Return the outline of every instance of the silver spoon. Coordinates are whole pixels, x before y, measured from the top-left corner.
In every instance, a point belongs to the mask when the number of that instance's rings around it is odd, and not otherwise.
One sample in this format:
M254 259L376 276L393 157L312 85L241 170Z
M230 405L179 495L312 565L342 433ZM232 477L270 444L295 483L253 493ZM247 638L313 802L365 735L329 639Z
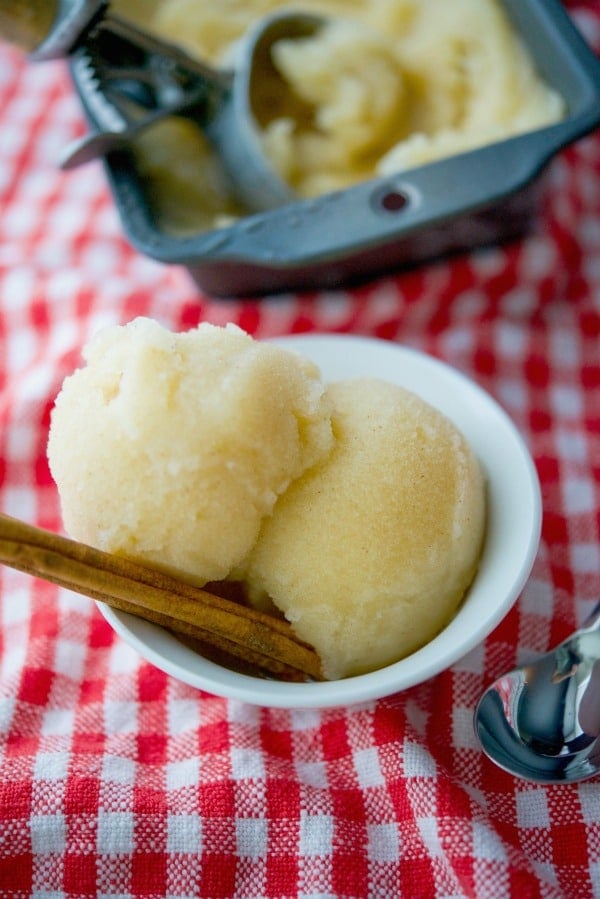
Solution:
M475 712L475 730L485 754L502 769L527 780L539 783L572 783L590 778L600 772L600 664L600 602L583 625L556 648L535 660L500 677L482 695Z
M287 88L271 62L271 49L276 40L306 38L325 24L323 17L297 12L280 12L258 19L237 45L234 64L230 70L215 69L187 54L181 48L157 38L110 11L104 0L0 0L0 33L30 52L35 61L69 56L82 92L82 99L94 122L95 130L68 146L60 159L62 168L72 168L113 151L128 149L139 134L169 115L185 115L197 122L215 148L237 199L252 212L276 207L297 199L289 186L283 182L265 156L260 135L260 125L255 116L254 102L268 78L271 96L281 99Z

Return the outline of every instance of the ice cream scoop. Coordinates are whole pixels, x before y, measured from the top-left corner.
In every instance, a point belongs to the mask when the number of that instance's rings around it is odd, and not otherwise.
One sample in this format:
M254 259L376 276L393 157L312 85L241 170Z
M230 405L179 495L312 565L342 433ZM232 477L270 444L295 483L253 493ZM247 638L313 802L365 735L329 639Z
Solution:
M260 18L239 43L231 70L215 69L185 53L182 49L142 31L126 19L111 13L105 0L54 0L0 0L0 34L27 50L36 61L68 56L82 86L82 101L98 128L68 147L62 158L62 167L72 167L116 150L127 149L138 134L168 115L185 115L197 122L217 151L235 197L252 212L272 208L293 201L295 194L277 174L264 153L253 109L253 91L268 77L272 93L285 89L269 59L274 41L307 37L323 24L321 17L300 13L280 13Z
M479 701L475 715L475 729L484 751L501 768L524 779L540 783L570 783L590 778L600 772L600 627L600 602L584 624L556 648L533 661L502 676L487 689Z

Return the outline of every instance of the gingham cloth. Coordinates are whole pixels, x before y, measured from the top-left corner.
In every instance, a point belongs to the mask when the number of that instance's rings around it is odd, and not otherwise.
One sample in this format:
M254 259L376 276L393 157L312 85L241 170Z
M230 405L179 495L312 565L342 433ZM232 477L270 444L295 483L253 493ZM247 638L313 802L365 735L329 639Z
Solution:
M600 779L569 786L545 787L526 783L500 771L482 755L473 736L472 713L480 692L495 676L563 639L584 618L600 595L600 133L563 152L550 169L536 231L523 240L373 281L362 288L248 300L216 300L202 294L183 270L161 266L135 253L124 240L100 163L64 174L55 163L66 142L85 130L82 115L63 63L27 64L17 51L4 45L0 49L0 511L60 531L58 503L45 458L49 410L63 377L80 363L80 346L102 326L147 314L176 330L204 321L237 323L259 338L297 331L346 332L376 336L431 352L475 379L504 406L530 445L544 489L543 537L532 576L513 610L482 646L435 679L386 700L338 710L293 712L255 707L199 692L156 670L113 634L90 600L0 567L0 897L59 899L66 897L305 897L454 897L600 897ZM600 12L596 0L569 4L588 41L600 49Z

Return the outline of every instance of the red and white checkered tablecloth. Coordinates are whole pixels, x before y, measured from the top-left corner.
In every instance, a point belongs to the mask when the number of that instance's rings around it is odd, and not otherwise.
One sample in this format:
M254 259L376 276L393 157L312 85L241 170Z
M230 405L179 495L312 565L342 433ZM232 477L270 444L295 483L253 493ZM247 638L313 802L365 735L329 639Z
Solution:
M512 611L482 646L433 680L390 698L349 709L292 712L254 707L199 692L156 670L118 639L89 600L0 567L0 897L45 899L183 897L386 897L545 897L600 898L600 779L569 786L545 787L517 780L489 763L475 743L472 710L484 686L499 673L564 639L600 597L600 132L567 149L551 166L536 231L525 239L372 281L357 289L282 295L266 299L216 300L199 292L185 271L143 258L126 243L99 163L65 174L55 163L66 142L84 130L83 116L62 63L28 64L14 48L0 46L0 511L60 531L57 496L44 458L50 407L63 377L80 362L80 346L102 326L149 314L173 329L233 320L259 338L304 330L374 335L433 353L475 379L507 409L531 448L544 490L543 538L532 576ZM600 10L596 0L573 0L568 6L590 42L600 50Z

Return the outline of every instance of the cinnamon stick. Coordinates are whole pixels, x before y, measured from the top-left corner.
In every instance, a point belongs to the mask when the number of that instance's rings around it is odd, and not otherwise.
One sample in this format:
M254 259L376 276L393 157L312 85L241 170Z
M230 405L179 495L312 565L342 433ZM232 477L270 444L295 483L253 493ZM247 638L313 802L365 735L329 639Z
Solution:
M283 679L323 679L320 661L314 649L297 638L287 622L215 595L176 578L160 570L147 567L124 557L117 556L0 514L0 563L49 581L166 628L190 641L209 645L219 652L234 656L244 664Z

